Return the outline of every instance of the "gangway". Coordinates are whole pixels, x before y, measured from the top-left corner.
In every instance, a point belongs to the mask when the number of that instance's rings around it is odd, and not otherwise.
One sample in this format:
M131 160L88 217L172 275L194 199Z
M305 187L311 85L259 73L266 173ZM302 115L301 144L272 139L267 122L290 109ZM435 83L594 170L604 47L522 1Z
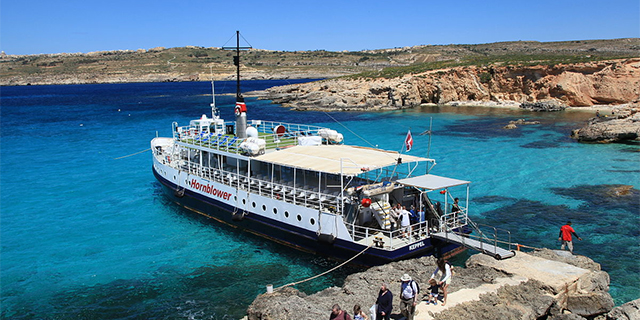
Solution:
M438 191L445 196L444 206L442 215L439 214L430 201L425 201L428 209L433 212L435 217L439 219L434 227L435 231L431 232L431 236L449 243L453 243L482 252L491 256L497 259L506 259L515 256L515 252L510 250L512 245L509 231L489 226L474 223L468 216L469 187L470 181L464 181L430 174L397 180L406 186L412 186L424 193ZM447 202L449 196L452 198L448 189L454 187L466 185L466 205L459 205L450 209ZM499 239L498 231L507 235L508 239ZM497 244L508 245L509 249L504 249ZM471 227L471 234L462 231Z
M461 245L465 247L470 248L491 256L498 260L506 259L515 256L515 252L500 247L495 244L490 244L485 242L470 238L454 232L438 232L436 233L432 233L431 236L447 242L454 243Z

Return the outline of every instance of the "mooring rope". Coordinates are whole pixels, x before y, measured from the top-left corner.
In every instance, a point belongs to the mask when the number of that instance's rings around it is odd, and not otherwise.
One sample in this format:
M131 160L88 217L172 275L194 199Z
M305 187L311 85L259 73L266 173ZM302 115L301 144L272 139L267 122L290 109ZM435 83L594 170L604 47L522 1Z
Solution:
M148 148L146 149L141 151L128 155L115 158L113 159L116 160L121 159L132 156L145 152L150 150L152 148Z
M296 285L304 282L312 280L319 277L327 274L341 267L350 262L362 254L367 250L372 247L374 243L372 242L370 245L360 252L348 260L337 266L329 270L322 273L306 279L296 282L290 283L273 289L275 290L273 291L277 290L290 286Z

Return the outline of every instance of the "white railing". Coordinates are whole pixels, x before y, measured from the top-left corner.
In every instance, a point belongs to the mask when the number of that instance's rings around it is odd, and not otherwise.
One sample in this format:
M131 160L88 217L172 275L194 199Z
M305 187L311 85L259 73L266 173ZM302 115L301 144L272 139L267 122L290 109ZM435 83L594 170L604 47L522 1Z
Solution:
M317 187L296 185L292 183L280 181L275 181L255 176L249 176L216 168L206 167L191 162L187 162L180 166L180 170L196 175L205 179L227 185L231 187L270 198L326 212L342 215L341 199L340 195L336 193L330 193L319 191Z
M351 236L354 241L359 241L366 238L364 245L372 245L375 247L388 250L393 250L407 245L416 241L426 239L431 233L427 220L409 226L409 231L402 230L404 228L399 228L392 230L386 230L375 228L360 226L353 223L347 223L346 225Z
M319 136L319 130L327 128L317 126L258 120L252 120L247 123L258 130L260 137L266 141L266 149L273 149L298 143L298 137ZM176 141L222 151L239 154L239 145L243 141L232 134L215 133L205 132L199 132L188 126L177 127L174 123L173 137ZM284 127L284 132L280 135L276 134L275 129L280 126ZM236 126L234 121L229 122L225 122L223 126L232 125Z

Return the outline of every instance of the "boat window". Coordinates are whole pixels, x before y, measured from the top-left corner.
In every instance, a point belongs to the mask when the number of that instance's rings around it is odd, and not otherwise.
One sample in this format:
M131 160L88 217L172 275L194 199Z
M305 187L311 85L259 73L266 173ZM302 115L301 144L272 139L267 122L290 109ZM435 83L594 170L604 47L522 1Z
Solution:
M310 219L310 224L313 225L315 225L315 219L313 218Z
M277 208L274 207L273 209L273 213L276 214L277 214Z
M287 219L289 216L289 215L288 211L286 211L285 210L284 215Z
M254 202L252 202L252 207L255 208L256 208L256 203Z
M267 207L266 209L266 205L262 205L262 210L265 211L266 211Z
M297 220L299 221L303 220L302 219L301 215L297 215Z

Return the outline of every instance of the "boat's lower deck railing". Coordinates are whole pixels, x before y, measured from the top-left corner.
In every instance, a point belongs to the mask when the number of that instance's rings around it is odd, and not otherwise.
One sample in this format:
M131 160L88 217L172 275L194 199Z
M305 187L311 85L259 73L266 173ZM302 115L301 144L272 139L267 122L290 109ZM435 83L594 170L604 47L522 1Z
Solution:
M296 185L291 182L277 181L270 180L269 177L260 175L253 176L249 176L216 168L205 167L190 163L185 163L178 166L180 170L193 174L208 180L224 184L237 189L248 191L252 193L282 201L311 208L322 211L342 214L341 197L339 191L330 192L326 190L319 190L318 187Z
M398 227L391 230L385 230L371 227L367 227L349 223L347 225L350 234L354 240L368 246L372 245L377 248L388 250L394 250L399 248L416 242L416 241L428 238L432 231L438 231L435 229L430 229L428 221L423 221L411 225L407 227Z

